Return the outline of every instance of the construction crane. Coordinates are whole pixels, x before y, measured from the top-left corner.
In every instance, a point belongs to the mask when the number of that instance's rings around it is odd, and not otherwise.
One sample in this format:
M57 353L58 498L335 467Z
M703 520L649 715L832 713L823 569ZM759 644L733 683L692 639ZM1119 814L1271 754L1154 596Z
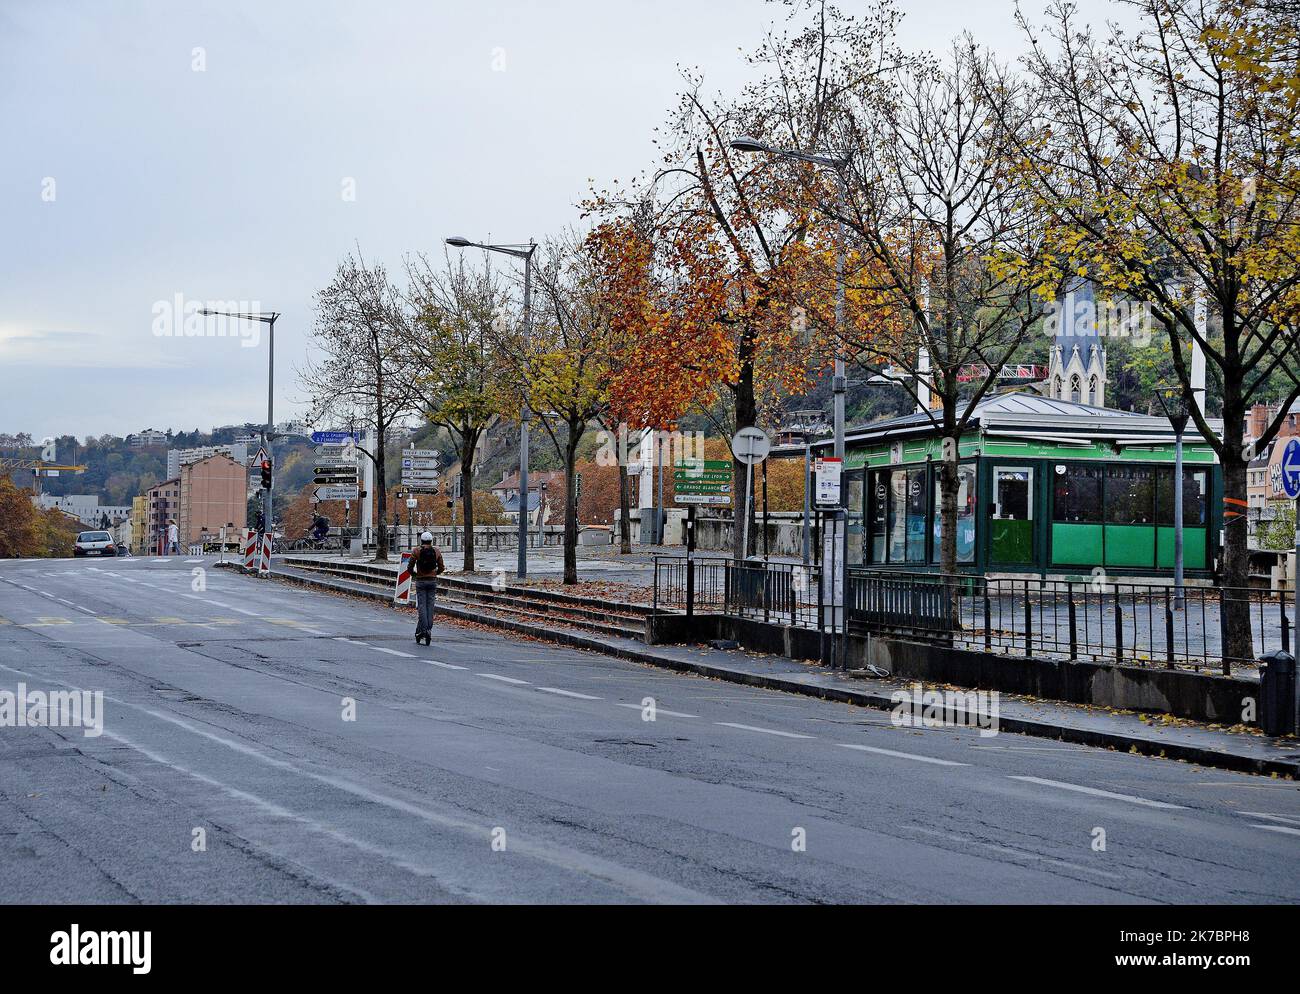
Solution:
M0 457L0 473L7 475L16 470L31 470L33 474L33 494L40 496L40 480L42 476L57 475L62 472L82 473L88 468L84 465L77 465L53 463L38 458L12 457Z

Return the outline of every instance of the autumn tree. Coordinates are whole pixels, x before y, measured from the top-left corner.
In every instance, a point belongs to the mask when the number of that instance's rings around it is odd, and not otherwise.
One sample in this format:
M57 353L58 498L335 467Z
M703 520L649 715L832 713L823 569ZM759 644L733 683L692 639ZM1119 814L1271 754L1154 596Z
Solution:
M1227 588L1246 588L1249 569L1245 517L1247 464L1275 436L1293 401L1300 396L1300 355L1297 338L1300 292L1300 8L1267 0L1133 0L1125 5L1140 23L1133 33L1112 26L1098 32L1079 23L1072 4L1054 2L1043 28L1022 22L1032 45L1026 64L1037 80L1038 128L1023 142L1024 162L1042 203L1052 212L1052 235L1059 268L1084 273L1107 291L1143 302L1169 342L1168 354L1183 404L1223 467L1226 509L1221 579ZM1228 596L1223 617L1225 661L1252 657L1248 602ZM1243 438L1244 414L1282 381L1279 411L1251 448ZM1208 419L1206 397L1198 394L1191 367L1193 345L1206 357L1209 385L1222 407L1222 435Z
M579 522L576 487L577 454L588 425L606 409L614 339L607 305L608 297L598 288L604 274L576 236L570 232L544 245L534 266L535 299L532 332L526 340L519 334L508 336L502 342L504 354L509 357L518 394L534 413L564 464L565 483L563 551L564 564L563 583L578 583L576 555Z
M788 220L783 201L761 170L745 170L726 143L741 128L736 108L704 102L694 89L682 99L680 165L666 167L661 175L685 179L674 193L655 200L658 184L652 183L642 204L609 219L597 230L606 243L600 255L610 284L621 288L614 323L638 345L611 388L613 404L633 426L671 430L689 410L709 414L727 435L758 423L760 396L768 389L796 389L806 382L808 342L792 311L802 294L794 287L805 259L801 244L807 234L806 220ZM737 509L744 506L747 479L742 463L732 465ZM734 554L744 555L738 528Z
M348 255L339 265L329 285L316 293L316 316L312 336L321 357L309 359L298 375L310 398L309 423L315 424L327 418L374 431L377 440L373 451L359 444L358 448L375 466L375 515L377 519L376 561L387 561L385 454L390 433L413 413L415 372L411 361L408 313L404 296L391 281L383 264L368 263L359 255Z
M895 382L910 394L944 440L940 468L939 559L944 572L956 571L960 444L981 401L997 386L1002 369L1022 352L1043 315L1044 299L1052 299L1038 262L1044 252L1043 217L1023 184L1017 142L1010 132L1024 129L1029 113L1025 90L1008 77L999 89L982 84L998 68L990 56L963 37L942 57L915 57L884 86L844 89L828 112L833 143L850 151L843 169L843 193L828 204L820 187L813 188L824 211L844 228L849 247L846 280L852 315L837 328L842 348L860 367L873 371L886 366Z
M896 15L889 3L869 6L860 17L848 17L821 0L804 0L788 5L791 31L774 32L747 58L758 78L732 99L706 97L699 74L686 74L686 87L667 129L662 163L632 195L605 195L593 204L602 217L606 254L625 293L618 320L629 323L638 343L637 357L612 388L614 406L642 413L641 425L670 429L687 410L706 415L721 436L760 423L764 399L795 391L829 363L834 351L822 337L833 328L835 229L817 203L833 198L834 176L820 176L821 196L810 195L810 183L772 156L735 151L731 143L745 134L776 148L821 152L832 138L830 112L847 88L869 89L898 62L890 40ZM744 465L733 459L733 490L738 514L746 504ZM734 555L747 554L737 527Z
M503 411L504 375L503 359L497 351L492 327L506 304L506 291L489 265L480 271L445 259L437 269L422 255L408 262L411 296L416 316L408 332L415 369L413 387L418 407L427 420L446 429L457 448L462 479L464 570L475 570L474 546L475 498L473 487L475 458L482 435Z
M43 531L41 524L37 520L37 513L29 492L16 486L8 476L0 476L0 558L17 558L41 555L40 544Z

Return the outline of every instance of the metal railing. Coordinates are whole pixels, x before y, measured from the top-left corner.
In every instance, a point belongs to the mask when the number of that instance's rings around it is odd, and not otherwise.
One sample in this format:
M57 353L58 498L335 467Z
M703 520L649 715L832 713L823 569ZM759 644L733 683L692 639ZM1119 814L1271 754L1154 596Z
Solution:
M656 556L654 560L654 587L653 606L656 611L679 611L690 615L696 612L718 612L740 617L821 630L830 620L830 614L824 611L819 567L748 560L738 561L716 557L696 557Z
M853 566L845 569L842 612L823 588L819 566L706 557L655 556L653 605L655 612L712 612L834 633L840 630L850 635L889 635L996 654L1215 671L1253 670L1261 657L1274 650L1291 651L1294 602L1289 592L1273 589L1184 586L1181 606L1172 584L1123 582L1102 575L1085 581L892 571ZM1245 653L1225 653L1224 621L1235 606L1249 619L1249 647Z
M849 634L899 634L969 649L1036 657L1217 670L1228 676L1235 667L1253 667L1261 656L1276 649L1290 650L1292 620L1285 591L1252 588L1184 587L1181 607L1171 584L1119 582L1105 576L1087 580L1020 579L917 572L905 573L850 567L846 579L846 623ZM1235 657L1224 652L1224 611L1236 604L1249 615L1251 654Z

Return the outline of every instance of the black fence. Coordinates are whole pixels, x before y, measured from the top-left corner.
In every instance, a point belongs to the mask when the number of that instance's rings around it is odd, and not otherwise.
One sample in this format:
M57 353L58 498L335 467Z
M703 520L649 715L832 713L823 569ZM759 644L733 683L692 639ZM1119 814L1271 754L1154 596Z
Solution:
M738 561L713 557L689 558L655 556L653 606L656 611L713 612L820 630L828 630L832 615L824 607L819 567L785 563L767 563L759 561Z
M890 635L998 654L1217 671L1229 676L1236 670L1254 670L1260 657L1277 650L1291 651L1294 599L1288 592L1273 589L1184 586L1181 599L1172 584L1118 582L1101 575L1088 580L1056 580L877 570L853 566L844 571L842 609L836 606L819 566L712 558L655 557L653 606L656 611L714 612L839 634ZM1225 652L1224 621L1235 607L1249 618L1249 645L1244 652Z
M1284 590L1185 586L1181 604L1173 585L1117 582L1103 576L1078 581L894 572L849 568L845 581L845 612L847 631L852 634L897 634L1002 654L1216 670L1230 675L1235 667L1254 667L1260 656L1278 649L1290 651L1293 601ZM1251 642L1248 655L1225 654L1224 619L1234 606L1248 614Z

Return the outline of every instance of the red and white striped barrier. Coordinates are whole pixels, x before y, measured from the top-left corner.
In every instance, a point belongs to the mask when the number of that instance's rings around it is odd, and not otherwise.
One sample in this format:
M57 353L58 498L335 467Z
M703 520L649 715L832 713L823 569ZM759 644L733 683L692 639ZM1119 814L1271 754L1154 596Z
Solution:
M411 552L404 552L401 556L401 564L397 575L394 598L395 604L404 605L409 605L411 600L411 573L410 568Z
M262 537L261 548L260 553L259 572L269 573L271 566L271 558L273 537L271 533L267 532Z
M247 570L255 569L258 549L256 531L252 529L245 529L242 546L243 567Z

